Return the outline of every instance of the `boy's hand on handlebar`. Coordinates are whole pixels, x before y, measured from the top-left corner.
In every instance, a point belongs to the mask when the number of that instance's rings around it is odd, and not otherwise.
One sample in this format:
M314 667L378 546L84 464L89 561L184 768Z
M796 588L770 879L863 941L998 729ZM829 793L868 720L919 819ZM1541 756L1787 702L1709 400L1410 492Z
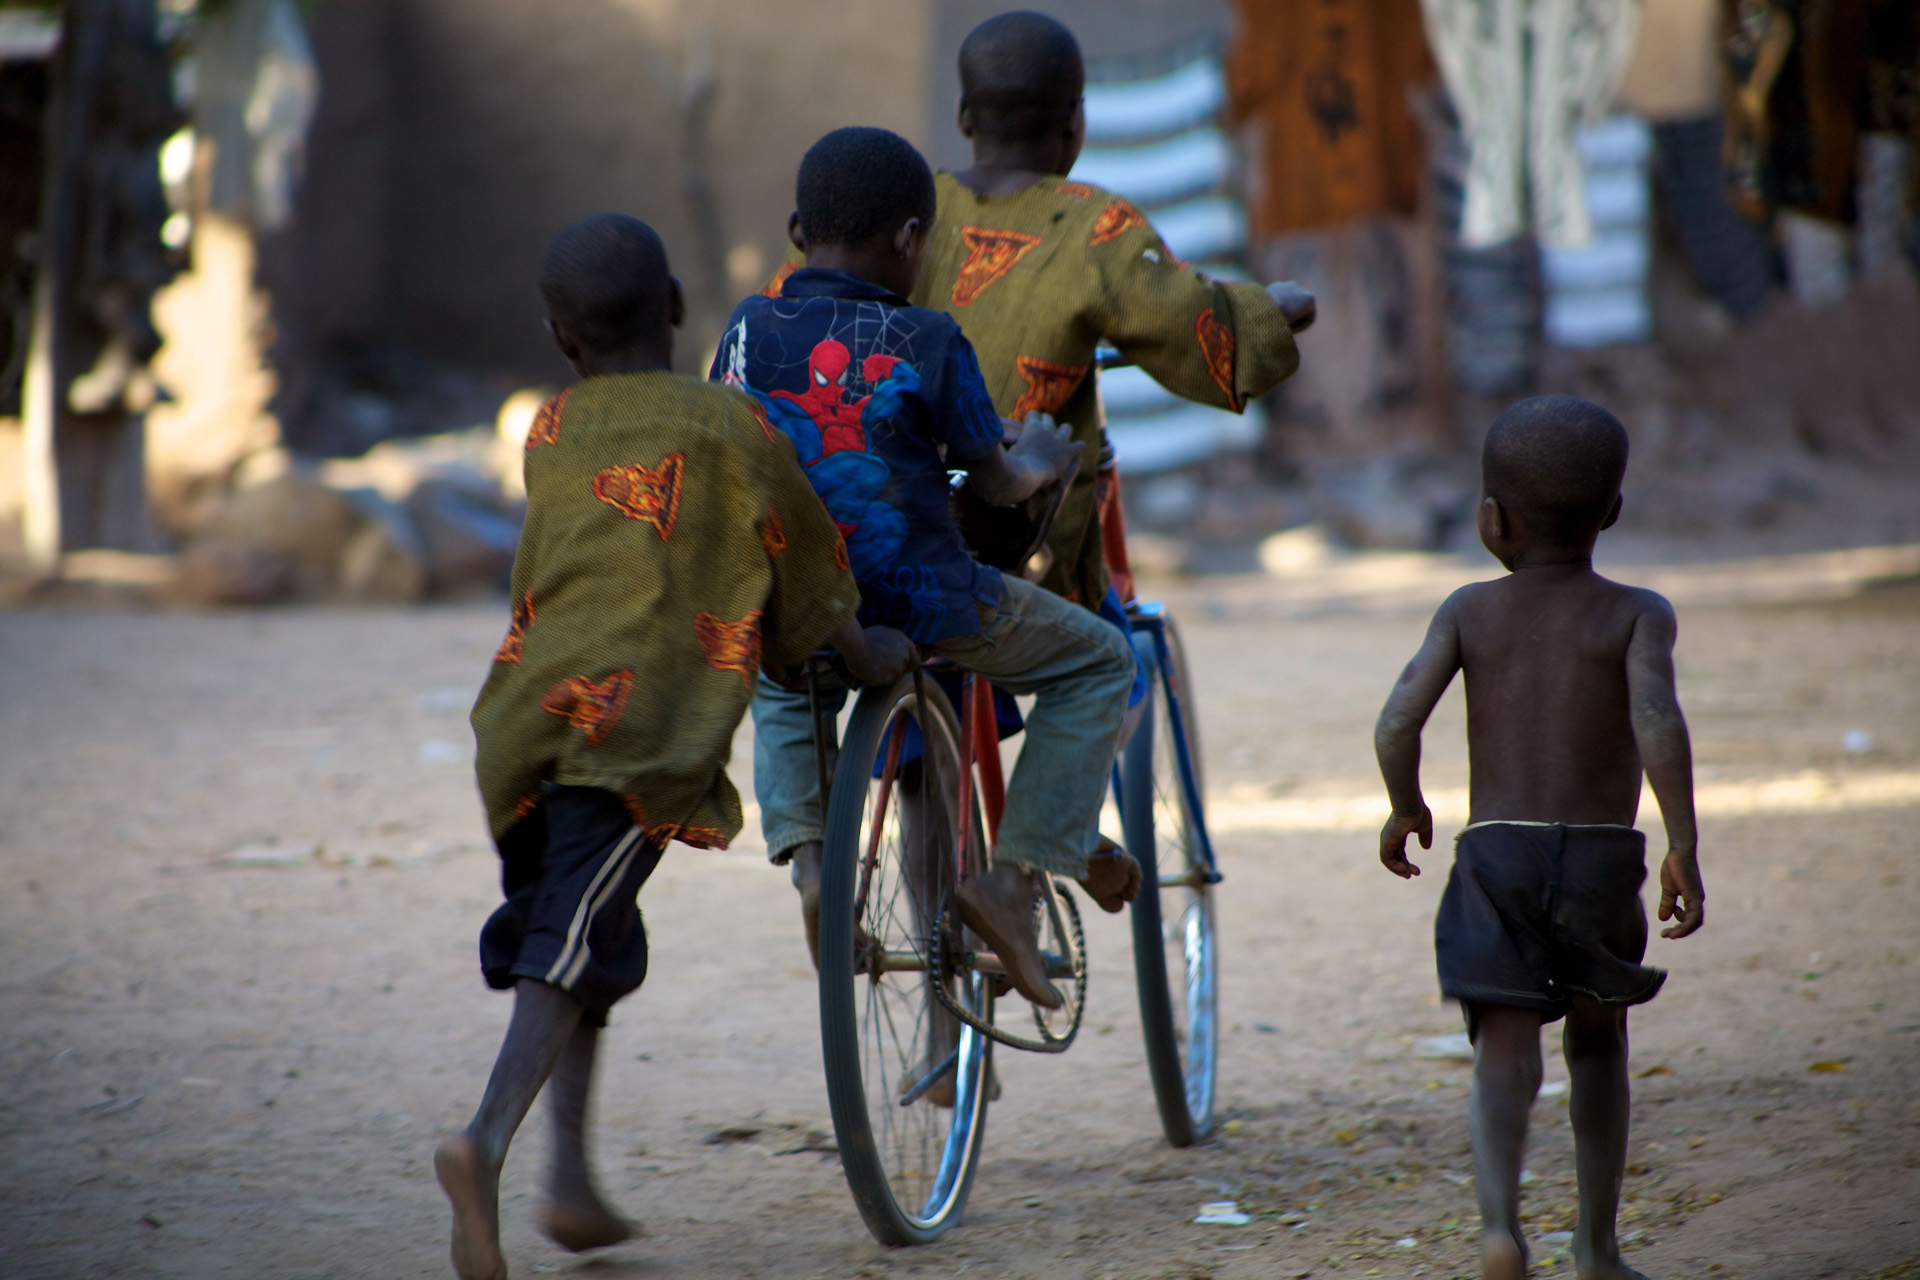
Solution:
M850 619L829 640L843 658L850 674L862 685L886 685L899 678L919 662L921 656L912 641L902 631L881 626L863 628Z
M1292 333L1300 333L1311 327L1317 316L1317 302L1313 294L1295 282L1283 281L1268 284L1265 289L1288 321Z
M1011 457L1030 462L1047 473L1049 481L1058 479L1072 460L1079 456L1084 447L1082 443L1073 440L1070 426L1056 422L1049 414L1030 412L1019 428L1017 441L1009 451Z
M1079 456L1084 446L1071 438L1071 428L1057 423L1048 415L1036 412L1028 414L1024 422L1016 425L1018 438L1011 448L994 448L967 467L970 487L986 503L1002 507L1023 501L1059 479L1068 465ZM1006 428L1011 425L1003 418L1003 434L1010 434Z

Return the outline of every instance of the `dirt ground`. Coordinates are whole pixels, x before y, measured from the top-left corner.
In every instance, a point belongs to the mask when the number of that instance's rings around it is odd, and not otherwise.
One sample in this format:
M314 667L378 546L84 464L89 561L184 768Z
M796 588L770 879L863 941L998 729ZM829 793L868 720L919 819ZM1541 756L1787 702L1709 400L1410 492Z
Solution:
M445 1275L446 1213L429 1168L435 1138L463 1123L477 1099L509 1006L479 982L473 939L497 892L471 778L464 712L506 621L502 604L488 602L400 611L293 610L215 615L81 609L0 612L0 1275L12 1276L401 1277ZM650 1234L593 1262L563 1256L533 1231L545 1137L538 1112L506 1170L506 1246L515 1272L611 1277L1452 1277L1468 1273L1474 1219L1465 1138L1466 1064L1415 1056L1415 1042L1461 1026L1435 995L1430 927L1466 770L1457 687L1429 732L1428 778L1444 820L1423 879L1403 885L1376 866L1370 833L1384 813L1370 757L1371 716L1421 633L1429 600L1290 597L1268 579L1163 584L1193 648L1224 865L1222 1135L1209 1146L1175 1152L1160 1139L1138 1036L1125 921L1089 919L1095 963L1088 1032L1063 1059L1008 1055L967 1222L925 1250L884 1252L866 1236L830 1150L812 987L791 892L751 833L724 854L674 848L643 896L654 947L652 978L610 1028L594 1131L606 1189ZM1920 589L1904 585L1838 603L1682 606L1681 688L1700 764L1709 925L1697 938L1651 945L1672 981L1634 1020L1635 1118L1623 1229L1648 1276L1799 1280L1920 1275L1920 858ZM1553 1058L1536 1118L1527 1209L1543 1275L1563 1275L1573 1189L1562 1068ZM1193 1224L1200 1203L1228 1197L1255 1216L1245 1228Z

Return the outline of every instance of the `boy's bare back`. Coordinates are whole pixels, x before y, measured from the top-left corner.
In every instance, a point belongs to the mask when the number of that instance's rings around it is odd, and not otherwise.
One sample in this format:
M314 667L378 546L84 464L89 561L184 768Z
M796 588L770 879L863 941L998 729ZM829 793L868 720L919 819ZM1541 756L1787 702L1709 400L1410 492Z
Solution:
M1666 600L1652 592L1611 582L1583 566L1541 566L1460 590L1443 608L1435 626L1451 625L1467 696L1471 781L1470 822L1503 820L1632 825L1637 813L1642 765L1631 709L1635 700L1671 687L1675 618Z

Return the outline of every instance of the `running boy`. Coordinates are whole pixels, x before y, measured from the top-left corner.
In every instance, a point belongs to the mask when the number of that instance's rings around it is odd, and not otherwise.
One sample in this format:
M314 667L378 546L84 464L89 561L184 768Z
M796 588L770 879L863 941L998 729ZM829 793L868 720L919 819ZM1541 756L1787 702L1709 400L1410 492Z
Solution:
M789 441L765 428L748 398L669 372L673 330L683 319L682 297L655 232L634 219L605 213L567 227L548 248L540 273L551 333L581 381L543 406L526 440L528 514L511 580L512 623L473 711L480 790L500 853L506 902L482 928L479 952L487 984L516 990L510 1025L480 1106L467 1129L439 1146L435 1171L454 1208L452 1262L462 1280L504 1280L498 1237L498 1180L510 1139L550 1076L554 1145L542 1230L573 1252L615 1244L633 1232L600 1198L587 1165L584 1122L599 1030L611 1006L643 982L648 946L635 898L671 838L700 847L723 846L741 828L740 802L724 771L730 743L762 665L781 671L830 638L862 679L894 679L912 656L899 633L863 632L853 619L858 597L837 532L802 474Z
M1299 364L1292 333L1312 323L1315 300L1297 285L1214 282L1173 256L1143 214L1128 201L1089 184L1066 179L1085 141L1083 60L1076 39L1065 25L1039 13L1016 11L990 18L967 35L959 54L959 129L972 143L972 167L936 175L937 209L927 233L927 262L910 300L954 317L973 341L992 401L1002 415L1020 422L1035 411L1055 416L1083 447L1082 465L1050 532L1051 566L1040 585L1094 610L1108 592L1094 490L1103 421L1092 369L1095 345L1104 338L1173 393L1237 413L1292 374ZM1109 613L1122 623L1116 598Z
M753 391L774 423L793 438L810 480L843 533L861 594L861 620L901 628L925 652L951 659L1011 692L1036 694L1025 747L1010 782L993 871L960 887L961 916L1007 961L1010 979L1025 998L1051 1009L1062 1003L1044 972L1034 925L1032 870L1077 878L1103 907L1115 912L1138 891L1140 869L1128 855L1100 842L1095 828L1135 667L1128 641L1116 628L1044 591L974 561L950 516L947 469L964 469L976 491L992 503L1016 503L1057 478L1080 449L1065 430L1036 414L1010 451L970 344L952 318L909 305L935 210L934 180L924 160L907 141L883 129L847 128L828 134L808 151L799 170L790 236L809 264L785 277L776 296L749 297L734 311L711 376ZM821 816L808 696L762 680L755 702L755 783L770 853L793 862L810 940L816 947Z
M1661 936L1682 938L1702 927L1705 903L1697 860L1689 736L1674 690L1672 654L1677 625L1669 603L1653 592L1612 583L1592 572L1591 553L1599 533L1617 520L1628 450L1627 432L1607 411L1575 397L1551 396L1520 401L1495 419L1484 446L1479 535L1510 576L1460 589L1443 604L1379 717L1375 747L1394 811L1379 840L1382 863L1404 879L1420 874L1405 854L1409 834L1430 848L1433 824L1418 783L1421 729L1457 669L1466 675L1471 807L1437 917L1436 944L1442 991L1462 1002L1476 1050L1471 1129L1482 1222L1482 1275L1490 1280L1520 1280L1528 1256L1517 1218L1518 1182L1530 1109L1541 1082L1540 1025L1564 1017L1580 1203L1574 1250L1580 1280L1646 1280L1620 1259L1615 1230L1629 1122L1626 1008L1653 998L1667 975L1643 964L1648 928L1638 892L1645 878L1644 837L1634 829L1643 770L1661 810L1669 844L1660 871L1659 919L1676 921Z

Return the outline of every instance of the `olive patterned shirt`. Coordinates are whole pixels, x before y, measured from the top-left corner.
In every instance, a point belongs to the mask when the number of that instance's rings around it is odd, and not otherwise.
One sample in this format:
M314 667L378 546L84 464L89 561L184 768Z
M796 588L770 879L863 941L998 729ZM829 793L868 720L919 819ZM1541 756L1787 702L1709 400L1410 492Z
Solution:
M511 578L512 621L472 713L480 790L496 842L539 804L544 781L616 792L651 839L722 848L742 827L741 802L725 771L734 732L750 703L758 673L797 666L855 611L859 600L843 540L797 462L792 442L743 394L668 372L589 377L546 403L529 431L524 462L529 507Z

